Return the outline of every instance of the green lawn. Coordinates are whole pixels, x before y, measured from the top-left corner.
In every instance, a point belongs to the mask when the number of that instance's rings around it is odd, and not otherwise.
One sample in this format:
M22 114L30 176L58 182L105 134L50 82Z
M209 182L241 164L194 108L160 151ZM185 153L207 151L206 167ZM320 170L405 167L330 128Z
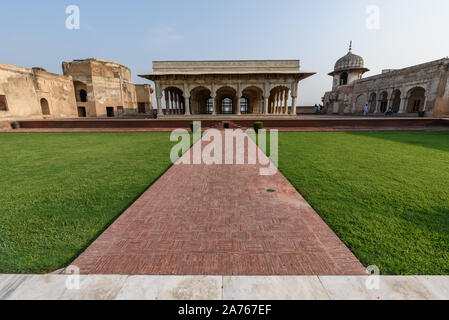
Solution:
M345 243L365 265L375 264L380 267L383 274L449 274L449 132L400 132L396 133L279 133L280 148L279 155L280 169ZM0 134L0 273L39 273L52 271L68 264L79 254L150 185L170 166L169 154L172 144L167 133L82 133L76 134Z
M398 274L402 275L419 274L449 274L449 132L390 132L386 133L279 133L279 166L281 171L302 194L343 241L365 265L377 265L383 274Z
M70 263L150 185L170 167L170 149L173 144L169 139L169 133L114 133L44 134L0 134L0 273L39 273L53 271Z

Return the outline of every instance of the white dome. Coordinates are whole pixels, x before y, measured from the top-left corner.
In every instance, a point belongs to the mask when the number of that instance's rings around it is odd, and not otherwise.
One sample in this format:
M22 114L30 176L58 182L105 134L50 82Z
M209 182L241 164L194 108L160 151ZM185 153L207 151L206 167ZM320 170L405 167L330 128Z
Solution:
M354 54L350 51L348 54L341 58L337 61L334 68L334 72L349 70L354 69L363 69L364 67L364 59L360 56Z

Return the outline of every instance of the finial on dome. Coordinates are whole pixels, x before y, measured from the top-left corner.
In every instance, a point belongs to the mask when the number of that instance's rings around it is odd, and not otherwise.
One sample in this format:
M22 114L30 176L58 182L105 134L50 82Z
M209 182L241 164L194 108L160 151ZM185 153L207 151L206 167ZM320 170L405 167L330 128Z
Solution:
M352 40L350 41L349 52L352 53Z

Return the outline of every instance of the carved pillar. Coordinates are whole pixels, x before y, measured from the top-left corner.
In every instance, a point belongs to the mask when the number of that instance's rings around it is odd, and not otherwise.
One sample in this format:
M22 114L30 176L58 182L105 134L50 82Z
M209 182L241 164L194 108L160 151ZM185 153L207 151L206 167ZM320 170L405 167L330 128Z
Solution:
M281 93L280 90L276 96L277 100L276 98L276 112L274 113L278 114L279 114L279 113L281 106Z
M291 115L297 115L297 105L296 107L297 101L297 96L292 96L292 108Z
M174 92L172 92L172 105L171 114L176 114L177 104L177 94Z
M237 107L236 113L237 115L241 115L241 102L242 94L241 92L237 92L237 104L236 109Z
M288 115L288 100L289 92L290 91L286 90L284 92L284 114L287 115Z
M158 116L162 115L162 91L158 82L155 83L156 91L156 95L157 105L158 113L157 111Z
M185 115L189 115L191 114L190 109L190 95L186 94L184 94L185 103L184 104L185 111L184 112Z
M183 93L184 101L184 113L185 115L189 115L191 114L190 109L190 94L189 87L185 82L184 84L184 89Z
M169 98L170 98L169 94L169 90L167 89L164 90L165 94L164 93L165 97L165 102L166 110L166 114L168 114L169 107L170 103Z
M295 81L292 85L291 91L292 103L291 115L297 116L297 100L298 86L298 82Z
M379 100L378 98L376 105L375 112L373 113L380 113L381 106L382 100Z
M169 104L166 109L166 113L167 115L171 114L173 106L173 94L170 89L168 92L169 94Z
M426 90L425 93L425 98L423 107L423 111L427 111L429 97L428 94L428 90Z
M216 115L217 113L216 108L216 104L215 97L216 99L216 94L214 91L212 94L211 92L212 104L212 115Z
M394 98L392 95L391 97L388 101L387 110L392 109L393 109L393 106Z
M269 97L267 96L265 96L263 97L264 101L264 106L263 110L264 108L263 113L266 115L268 115L269 101Z

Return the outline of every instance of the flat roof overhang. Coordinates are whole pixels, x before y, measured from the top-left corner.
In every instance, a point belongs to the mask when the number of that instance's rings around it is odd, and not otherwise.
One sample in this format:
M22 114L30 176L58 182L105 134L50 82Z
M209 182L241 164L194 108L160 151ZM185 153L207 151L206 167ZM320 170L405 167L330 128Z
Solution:
M367 69L368 68L351 68L349 69L339 70L328 73L329 76L332 76L346 72L359 71L365 73L371 70Z
M253 76L270 75L277 75L281 77L285 77L285 76L297 78L301 80L305 79L316 74L315 72L308 72L272 71L274 72L266 71L259 71L247 72L243 71L241 72L237 71L233 72L180 72L172 71L174 72L154 72L138 75L138 76L152 81L156 81L168 76L169 77L184 77L186 78L202 76L221 76L225 77L232 76L242 76L240 75L248 76L255 75Z

